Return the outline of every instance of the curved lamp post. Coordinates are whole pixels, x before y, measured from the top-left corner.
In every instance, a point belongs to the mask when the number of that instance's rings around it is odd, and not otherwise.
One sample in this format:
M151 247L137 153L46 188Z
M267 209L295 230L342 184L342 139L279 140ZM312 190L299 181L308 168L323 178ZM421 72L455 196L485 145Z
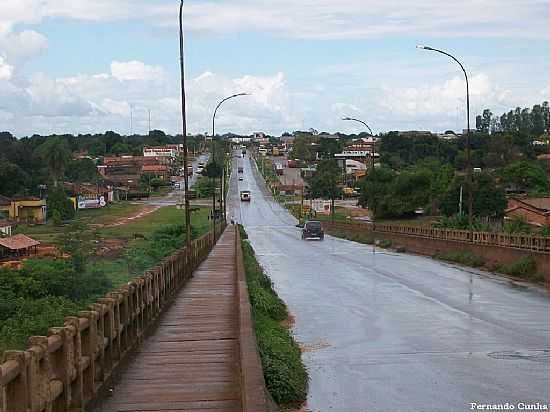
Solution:
M245 92L229 96L221 100L217 105L214 111L212 119L212 151L213 161L216 162L216 156L215 149L216 151L215 138L215 123L216 115L222 104L231 99L236 98L242 96L247 96L251 94ZM220 178L220 186L222 191L220 200L223 202L224 219L225 219L226 203L226 198L224 185L225 179L225 166L226 165L222 164L222 175ZM214 188L212 208L213 224L215 230L215 186Z
M369 132L370 136L374 138L374 136L372 130L369 125L365 122L359 119L349 117L345 117L341 120L346 121L352 121L357 122L365 126ZM375 147L373 142L373 151L371 154L371 172L375 171L374 170L375 158ZM372 212L372 217L371 217L373 225L373 234L374 232L374 209ZM374 254L375 252L375 242L374 241L372 250Z
M464 67L460 61L452 55L442 50L422 45L415 46L420 49L436 52L447 56L456 62L460 67L464 74L466 82L466 99L467 121L466 151L467 184L468 188L468 218L470 229L473 221L473 198L472 177L471 156L470 133L470 108L468 75Z
M184 61L184 49L183 26L183 11L184 1L180 0L179 21L179 31L180 53L180 66L181 88L181 103L182 125L182 131L184 151L184 190L185 216L186 238L186 242L189 247L191 240L190 206L189 197L189 184L187 172L188 164L187 128L186 119L186 105L185 84Z

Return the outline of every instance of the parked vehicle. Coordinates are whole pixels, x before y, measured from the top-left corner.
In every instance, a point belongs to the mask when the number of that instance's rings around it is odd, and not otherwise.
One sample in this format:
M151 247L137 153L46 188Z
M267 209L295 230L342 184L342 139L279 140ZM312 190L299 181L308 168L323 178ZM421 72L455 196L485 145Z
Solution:
M284 173L283 165L280 163L276 163L276 167L275 165L276 170L276 174L280 176L282 176Z
M240 197L241 201L250 201L251 199L251 195L250 191L241 191L240 193Z
M315 239L324 240L324 231L320 221L311 220L306 222L303 226L302 231L302 240L311 239Z

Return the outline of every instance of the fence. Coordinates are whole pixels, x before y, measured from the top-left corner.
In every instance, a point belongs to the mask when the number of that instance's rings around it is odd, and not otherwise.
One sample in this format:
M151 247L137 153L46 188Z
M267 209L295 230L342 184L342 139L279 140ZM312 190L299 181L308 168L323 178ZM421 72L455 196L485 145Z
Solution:
M153 325L161 312L208 254L225 228L221 226L215 235L211 232L192 242L190 248L184 248L163 260L158 266L92 304L87 311L82 311L75 317L67 317L63 327L50 328L47 337L31 337L26 351L7 351L4 355L4 363L0 364L0 412L58 412L83 411L103 387L122 360L142 339L148 328Z
M514 234L483 232L473 232L465 230L440 229L436 228L394 225L390 224L364 224L348 223L338 222L332 223L326 222L325 225L328 228L357 231L365 230L381 233L388 233L419 237L452 241L466 242L479 245L487 245L512 248L542 252L550 252L550 237Z

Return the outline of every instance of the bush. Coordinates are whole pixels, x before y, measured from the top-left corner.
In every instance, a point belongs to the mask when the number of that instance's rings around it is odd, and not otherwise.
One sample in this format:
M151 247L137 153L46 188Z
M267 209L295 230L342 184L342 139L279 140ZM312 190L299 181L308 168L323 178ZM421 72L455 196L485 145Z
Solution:
M285 406L303 403L307 398L308 375L301 358L301 351L290 332L281 322L289 317L285 303L277 296L270 279L265 273L257 261L252 247L247 240L242 240L243 257L254 321L256 336L267 388L275 401L280 405ZM246 232L239 226L243 239L247 238Z
M386 239L384 239L378 242L378 246L381 248L390 248L392 245L392 240Z
M62 326L66 316L73 315L82 309L79 305L65 298L59 297L49 297L36 300L28 299L20 299L14 302L15 310L15 315L4 321L0 321L0 352L9 349L23 349L29 336L45 336L49 328L53 326Z
M62 221L73 219L75 214L75 210L73 204L65 192L63 188L59 187L52 187L48 194L47 205L48 211L51 215L53 219L55 224L58 224Z
M504 232L511 234L528 234L532 232L532 228L524 217L518 216L514 216L511 220L504 225Z
M453 251L437 254L434 257L441 260L457 263L477 268L482 267L485 263L484 259L468 251Z
M508 275L524 278L531 280L541 280L541 277L537 273L537 264L535 258L531 256L527 256L519 259L515 262L511 264L505 265L501 265L496 268L497 271Z

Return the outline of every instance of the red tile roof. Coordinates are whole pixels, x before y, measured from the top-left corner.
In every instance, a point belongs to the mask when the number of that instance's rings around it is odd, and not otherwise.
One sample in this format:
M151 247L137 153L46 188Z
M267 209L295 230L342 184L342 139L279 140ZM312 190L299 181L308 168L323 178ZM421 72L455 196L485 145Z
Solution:
M17 250L26 249L31 247L40 245L40 242L22 234L19 234L14 236L6 238L0 238L0 246L4 247L11 250Z

